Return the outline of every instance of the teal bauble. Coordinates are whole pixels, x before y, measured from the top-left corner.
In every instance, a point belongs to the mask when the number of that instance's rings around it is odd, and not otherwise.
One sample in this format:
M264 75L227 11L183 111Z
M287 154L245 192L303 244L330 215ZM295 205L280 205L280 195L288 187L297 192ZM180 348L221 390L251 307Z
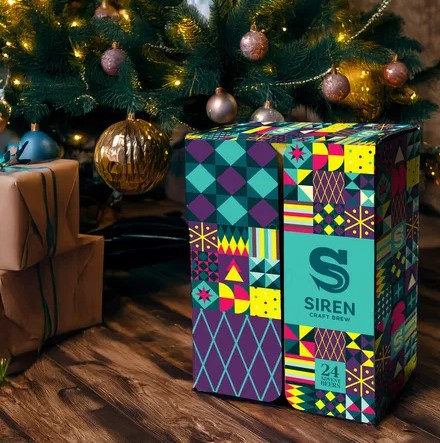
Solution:
M24 150L19 154L19 161L39 162L52 160L60 157L60 149L57 143L48 135L40 130L35 126L32 130L25 133L21 138L19 142L19 146L20 150Z

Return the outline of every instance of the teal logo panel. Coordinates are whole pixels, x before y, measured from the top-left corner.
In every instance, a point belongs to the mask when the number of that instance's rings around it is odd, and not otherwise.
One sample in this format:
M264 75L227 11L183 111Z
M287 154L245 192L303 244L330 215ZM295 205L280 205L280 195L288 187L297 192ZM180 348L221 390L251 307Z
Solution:
M346 364L343 362L337 362L319 359L315 359L315 388L333 392L342 393L346 393Z
M356 332L361 334L374 335L374 241L344 237L311 235L285 231L285 324L297 324L342 331Z

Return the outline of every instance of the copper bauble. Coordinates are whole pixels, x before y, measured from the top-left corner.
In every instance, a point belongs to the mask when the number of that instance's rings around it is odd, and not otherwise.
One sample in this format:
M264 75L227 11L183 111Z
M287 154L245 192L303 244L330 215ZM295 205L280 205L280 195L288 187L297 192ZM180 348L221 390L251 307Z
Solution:
M347 97L350 92L350 85L349 81L346 76L336 72L332 72L325 77L322 83L322 91L327 100L337 102L342 100Z
M378 120L383 113L386 100L385 94L386 90L382 77L383 66L350 61L341 63L339 67L340 72L347 77L350 83L351 93L340 103L348 106L354 110L356 120L363 122L373 122Z
M11 108L10 104L3 98L1 98L0 101L0 132L5 130L8 124L12 109Z
M101 5L96 8L95 12L94 17L99 19L106 18L110 18L116 20L118 20L120 17L118 12L114 7L110 5L104 0Z
M207 114L210 119L215 122L221 124L226 124L234 122L237 116L238 110L238 106L236 101L234 97L229 93L225 92L223 88L217 88L215 94L208 100L206 108Z
M388 85L392 87L399 87L405 84L408 79L409 75L408 69L404 63L397 61L393 61L385 66L384 73L384 77Z
M111 76L117 76L119 72L120 67L127 57L127 53L123 50L117 47L113 47L107 50L102 54L101 59L101 65L105 73Z
M97 171L104 181L113 189L124 194L143 194L161 182L166 175L169 158L169 141L163 132L155 125L144 120L136 119L131 114L125 121L119 122L106 129L100 137L95 148L94 160Z
M254 61L258 61L263 59L266 55L269 49L269 42L267 38L264 33L258 31L253 29L242 37L240 44L240 48L243 55L249 60Z
M283 116L280 112L273 108L271 102L267 100L264 106L259 108L252 114L251 121L254 121L263 123L284 122L285 120Z

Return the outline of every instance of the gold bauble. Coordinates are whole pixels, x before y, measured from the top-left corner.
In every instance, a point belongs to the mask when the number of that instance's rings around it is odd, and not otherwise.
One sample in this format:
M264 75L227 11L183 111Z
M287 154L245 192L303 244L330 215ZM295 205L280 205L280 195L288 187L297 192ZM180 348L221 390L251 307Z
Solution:
M389 95L391 99L395 102L400 104L407 105L412 104L418 100L418 97L415 91L406 85L402 86L404 87L398 88L394 88L390 91Z
M4 99L0 99L0 132L4 131L6 128L9 122L10 114L11 116L12 109L9 103L3 98Z
M343 100L339 103L349 106L355 110L357 119L361 122L373 122L379 119L383 112L386 98L386 88L383 81L383 68L379 65L368 65L364 63L356 62L344 62L339 67L339 71L347 77L349 81L351 90L350 94Z
M97 171L103 180L113 189L123 194L129 195L142 194L148 191L161 182L167 172L169 157L169 139L155 124L139 119L135 119L133 115L129 115L127 120L114 124L104 131L98 141L95 149L94 160Z

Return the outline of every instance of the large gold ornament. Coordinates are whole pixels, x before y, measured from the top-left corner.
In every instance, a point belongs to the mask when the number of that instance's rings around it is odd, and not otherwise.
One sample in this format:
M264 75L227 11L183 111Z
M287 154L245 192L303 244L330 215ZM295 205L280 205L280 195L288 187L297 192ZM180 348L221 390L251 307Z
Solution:
M8 124L12 109L10 104L0 95L0 132L5 130Z
M364 122L373 122L378 120L382 114L384 109L386 97L386 87L383 80L383 67L374 65L368 65L364 63L356 62L344 62L339 67L339 71L347 77L349 81L351 90L350 94L343 100L339 103L349 106L355 110L357 120Z
M169 141L167 136L156 126L146 121L135 118L131 113L126 120L115 124L106 129L98 140L95 150L94 159L97 171L104 181L113 189L127 195L142 194L148 191L161 182L167 171L169 156Z

